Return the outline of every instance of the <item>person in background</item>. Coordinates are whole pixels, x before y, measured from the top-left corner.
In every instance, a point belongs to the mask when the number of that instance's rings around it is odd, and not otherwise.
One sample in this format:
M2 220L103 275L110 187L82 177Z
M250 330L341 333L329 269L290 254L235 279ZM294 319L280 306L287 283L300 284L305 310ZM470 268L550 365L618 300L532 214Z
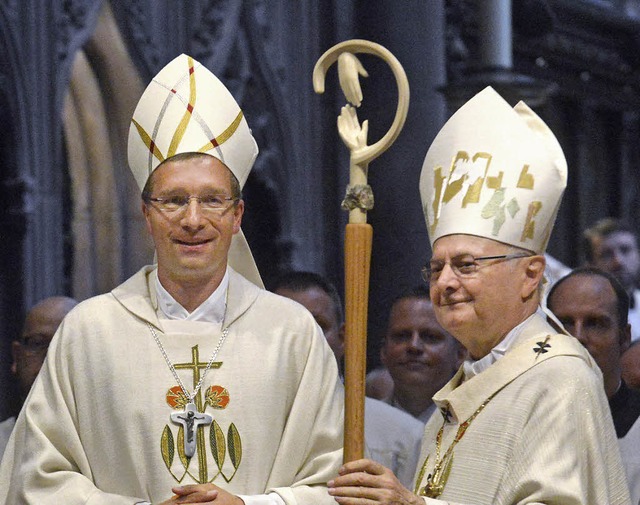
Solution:
M552 286L547 297L547 305L568 332L580 341L595 360L603 374L604 387L609 403L631 494L632 504L640 504L640 392L629 389L622 377L621 355L629 348L631 328L628 322L628 310L629 298L627 292L613 276L601 270L591 267L575 269Z
M632 388L640 390L640 340L632 341L628 350L623 355L621 359L622 372L622 376L627 385Z
M413 491L404 487L387 467L366 459L343 464L337 477L329 482L329 493L342 505L447 505L592 504L629 505L630 497L601 374L593 358L577 340L549 324L541 302L545 261L544 254L567 181L567 166L561 147L545 123L522 101L513 107L489 86L466 102L444 125L427 151L420 179L420 190L432 254L423 271L438 322L466 348L469 356L451 380L432 397L441 415L433 415L425 427L420 466Z
M365 398L365 446L369 456L374 460L392 469L401 481L407 486L411 485L415 474L423 430L423 425L411 416L380 401L370 398ZM320 326L337 360L341 362L344 352L345 324L341 300L335 286L319 274L301 271L292 271L284 274L277 279L273 289L275 293L296 301L310 311Z
M407 412L423 423L427 422L436 408L431 397L444 386L456 372L466 355L464 348L438 323L429 295L428 287L417 287L395 299L390 310L387 328L380 354L382 363L388 371L393 381L393 391L383 400L391 405Z
M21 405L24 402L43 364L50 342L63 319L71 309L77 305L77 301L72 298L61 296L54 296L42 300L32 307L27 313L20 338L13 341L11 346L13 362L10 369L16 378ZM16 417L13 416L0 423L0 460L14 427Z
M394 382L388 370L383 366L379 366L369 371L366 375L365 392L367 397L368 397L380 400L385 400L393 395Z
M631 338L632 342L640 339L640 290L638 284L640 280L640 250L638 246L638 237L628 224L619 219L605 218L600 220L583 232L585 254L588 265L598 268L613 275L628 293L630 301L629 306L629 320L632 330Z
M82 302L65 318L53 341L40 374L19 417L0 467L0 503L123 505L194 503L215 503L219 505L259 505L332 504L325 483L337 472L342 459L343 427L343 389L334 357L314 318L299 305L265 290L240 226L245 207L241 192L259 150L242 111L223 83L193 58L181 54L161 70L144 92L134 113L129 134L129 164L141 191L141 209L157 252L157 264L147 266L110 292Z

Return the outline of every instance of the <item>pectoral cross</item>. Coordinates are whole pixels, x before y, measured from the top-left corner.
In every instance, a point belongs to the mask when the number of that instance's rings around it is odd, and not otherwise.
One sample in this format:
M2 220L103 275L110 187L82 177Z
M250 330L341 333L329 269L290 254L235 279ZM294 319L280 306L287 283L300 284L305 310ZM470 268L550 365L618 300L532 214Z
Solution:
M186 457L190 458L195 454L196 448L196 433L199 426L205 426L211 424L213 420L212 416L205 412L199 413L195 404L191 402L186 404L183 412L172 413L170 417L172 421L183 426L184 432L184 452Z

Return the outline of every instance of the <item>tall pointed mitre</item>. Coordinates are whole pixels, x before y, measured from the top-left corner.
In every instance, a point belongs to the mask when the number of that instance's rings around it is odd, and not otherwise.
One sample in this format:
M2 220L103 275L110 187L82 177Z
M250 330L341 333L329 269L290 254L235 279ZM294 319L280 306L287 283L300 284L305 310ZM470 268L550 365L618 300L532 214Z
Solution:
M258 148L241 109L231 94L218 78L198 62L189 56L182 54L165 66L153 79L142 95L134 113L130 127L128 143L128 156L129 164L138 185L143 190L149 176L160 163L178 154L190 152L206 153L220 160L233 172L242 187L245 183L258 153ZM243 233L239 231L233 238L229 254L229 265L255 284L263 286L257 267Z
M467 102L447 121L434 140L425 158L420 179L420 192L431 245L440 237L453 234L467 234L488 238L541 254L545 251L567 182L567 165L561 147L550 129L526 104L520 102L513 109L492 87L487 87Z

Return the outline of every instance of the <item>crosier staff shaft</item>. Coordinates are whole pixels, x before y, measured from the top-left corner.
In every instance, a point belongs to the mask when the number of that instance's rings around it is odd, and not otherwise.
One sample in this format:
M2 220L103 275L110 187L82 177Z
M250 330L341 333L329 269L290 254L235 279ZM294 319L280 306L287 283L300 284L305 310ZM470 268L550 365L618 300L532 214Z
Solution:
M392 69L398 90L398 104L393 122L387 133L373 145L366 145L368 121L360 125L354 110L350 105L344 106L338 121L338 130L343 141L350 150L350 182L344 205L350 196L353 201L349 208L349 222L346 226L345 247L345 308L346 324L345 347L345 423L344 462L360 459L364 456L364 411L369 285L373 229L367 222L366 212L373 206L373 195L367 181L369 163L388 149L398 136L405 122L409 103L409 86L404 70L396 58L383 46L369 41L354 39L337 44L322 55L316 64L313 73L314 90L318 93L323 93L327 69L342 56L347 55L359 67L361 75L367 75L353 54L358 53L374 54L384 60ZM342 82L349 80L359 88L358 70L354 76L340 76L341 86L348 100L351 95Z

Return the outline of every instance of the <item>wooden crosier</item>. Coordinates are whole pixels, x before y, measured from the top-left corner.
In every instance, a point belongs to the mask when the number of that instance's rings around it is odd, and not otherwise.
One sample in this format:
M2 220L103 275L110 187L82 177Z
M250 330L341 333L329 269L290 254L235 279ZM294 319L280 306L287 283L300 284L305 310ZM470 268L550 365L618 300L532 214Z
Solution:
M398 91L398 103L393 123L385 135L373 145L367 146L368 120L360 125L354 108L348 104L344 106L338 119L338 128L341 138L350 151L350 181L343 207L348 207L350 220L346 226L345 247L345 303L346 325L345 348L345 427L344 462L362 458L364 454L364 413L367 325L369 282L373 229L367 222L366 213L373 205L373 195L367 183L368 165L390 147L400 133L406 118L409 102L409 84L404 70L396 58L383 46L369 41L354 39L337 44L322 55L316 63L313 73L313 85L316 93L323 94L326 74L330 66L337 61L341 88L347 100L356 106L360 106L361 94L358 74L366 76L366 72L354 54L361 53L376 55L389 65L395 78Z

